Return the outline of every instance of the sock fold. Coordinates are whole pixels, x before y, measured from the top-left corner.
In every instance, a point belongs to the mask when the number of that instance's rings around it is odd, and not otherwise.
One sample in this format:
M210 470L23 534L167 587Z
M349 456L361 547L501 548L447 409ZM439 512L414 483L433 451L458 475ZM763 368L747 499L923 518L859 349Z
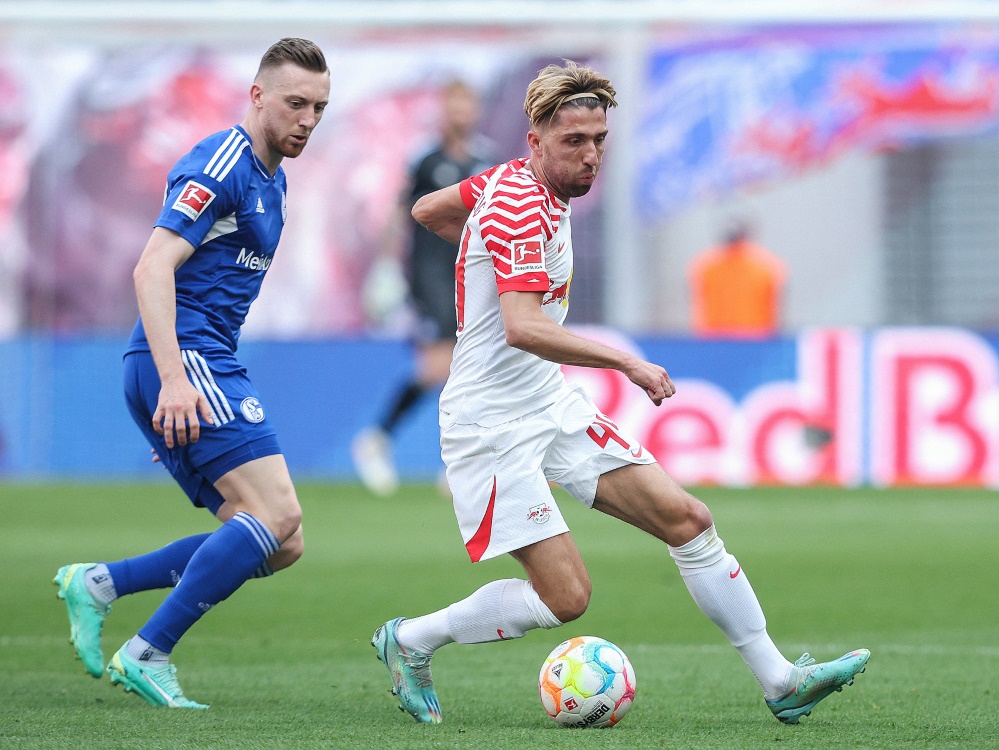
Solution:
M539 597L529 581L518 579L503 579L486 584L464 599L434 613L402 621L396 635L405 646L430 655L438 648L452 642L479 643L520 638L532 629L557 627L562 624Z

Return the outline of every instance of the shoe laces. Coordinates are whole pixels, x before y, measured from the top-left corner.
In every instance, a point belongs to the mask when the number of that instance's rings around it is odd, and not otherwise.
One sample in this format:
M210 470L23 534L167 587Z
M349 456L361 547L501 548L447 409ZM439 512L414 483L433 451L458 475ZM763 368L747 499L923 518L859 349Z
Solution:
M172 664L168 664L162 667L152 668L147 667L146 670L153 673L152 675L159 685L175 699L184 697L182 690L176 677L176 666Z
M401 658L404 663L409 669L416 680L420 688L426 688L431 687L433 683L430 665L431 655L425 654L418 652L414 652L407 654L401 654Z
M795 662L795 666L800 668L804 668L815 664L815 658L810 657L810 653L806 652Z

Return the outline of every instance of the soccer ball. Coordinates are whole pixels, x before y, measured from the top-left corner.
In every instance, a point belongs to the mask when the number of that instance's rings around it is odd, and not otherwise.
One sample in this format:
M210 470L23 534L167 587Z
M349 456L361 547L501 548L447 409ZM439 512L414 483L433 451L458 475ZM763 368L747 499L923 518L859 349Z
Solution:
M636 678L634 670L628 658L617 646L602 638L590 636L580 636L563 641L549 654L542 667L539 677L539 691L542 703L549 716L561 726L576 728L598 728L611 727L620 721L629 710L635 697Z

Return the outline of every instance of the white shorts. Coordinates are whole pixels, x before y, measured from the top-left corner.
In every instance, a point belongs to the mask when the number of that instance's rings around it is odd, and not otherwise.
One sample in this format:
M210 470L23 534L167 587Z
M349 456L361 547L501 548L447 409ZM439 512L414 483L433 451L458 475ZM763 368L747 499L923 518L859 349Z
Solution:
M653 456L600 412L582 389L566 387L554 403L524 417L491 428L463 424L444 427L441 433L442 455L454 501L454 508L465 546L473 562L494 557L569 531L554 499L548 482L555 482L587 507L592 507L600 475L629 464L655 463Z

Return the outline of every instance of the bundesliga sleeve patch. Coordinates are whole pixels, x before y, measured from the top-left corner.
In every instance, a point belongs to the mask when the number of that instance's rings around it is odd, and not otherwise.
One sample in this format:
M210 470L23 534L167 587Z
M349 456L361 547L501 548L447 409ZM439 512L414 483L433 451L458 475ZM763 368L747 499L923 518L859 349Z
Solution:
M529 241L513 241L513 252L512 275L535 272L545 272L545 267L541 240L531 240Z
M171 208L179 211L193 221L197 220L202 213L217 195L213 191L190 179Z

